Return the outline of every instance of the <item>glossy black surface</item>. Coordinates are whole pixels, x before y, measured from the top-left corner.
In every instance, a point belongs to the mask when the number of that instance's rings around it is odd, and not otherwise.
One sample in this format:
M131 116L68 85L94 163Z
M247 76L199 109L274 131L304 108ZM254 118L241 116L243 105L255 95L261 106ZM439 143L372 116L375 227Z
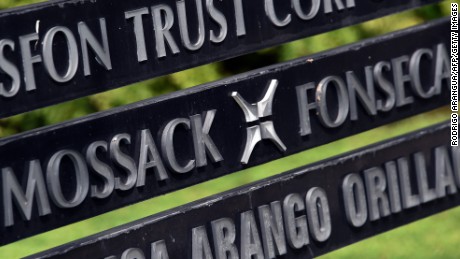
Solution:
M345 176L351 173L362 174L363 170L376 166L383 166L387 162L403 157L410 159L415 152L422 152L427 159L427 173L430 186L434 186L434 161L432 157L434 148L441 146L449 147L448 139L450 124L445 123L381 143L309 166L298 169L233 190L119 227L36 255L28 258L105 258L113 255L118 259L127 248L140 248L147 258L151 258L150 244L159 240L165 240L168 250L169 258L191 258L192 245L191 236L191 229L202 225L206 226L211 248L214 250L210 222L222 218L231 218L236 226L236 245L240 251L239 233L240 213L253 209L257 219L257 207L276 201L282 201L288 194L297 193L305 197L306 192L313 187L320 187L324 189L328 198L330 210L332 230L330 238L326 241L321 243L311 240L309 245L296 251L288 246L287 253L283 258L312 258L400 226L456 206L460 203L460 195L457 193L395 213L372 222L368 221L361 227L357 228L350 225L345 217L341 185ZM411 184L416 185L415 169L410 166ZM299 212L298 217L306 213ZM257 226L260 234L260 224Z
M214 5L227 18L228 34L225 40L218 44L210 42L210 30L218 31L219 27L209 16L206 11L205 1L203 1L205 32L205 43L198 51L188 51L181 44L175 0L132 0L128 1L104 0L58 0L39 4L29 7L23 7L0 12L0 39L9 39L15 42L15 51L6 50L6 58L17 66L21 74L21 88L16 96L10 98L0 97L0 117L6 117L38 108L119 87L142 80L233 57L253 52L260 49L379 17L400 11L440 1L436 0L424 0L384 1L374 0L356 1L356 7L338 11L334 3L332 13L324 14L323 3L317 16L307 21L302 21L290 9L291 1L274 1L277 14L281 19L291 11L293 21L283 28L274 26L265 15L263 0L242 1L247 35L237 36L233 1L214 1ZM80 61L76 75L71 81L64 83L57 83L46 73L43 62L34 65L35 77L37 84L36 90L26 92L19 39L20 36L38 32L40 42L36 44L32 43L32 55L40 54L41 43L46 31L55 26L65 26L74 34L79 49L78 53ZM125 20L125 12L165 4L173 9L175 22L171 32L181 52L173 56L167 47L167 56L163 58L156 58L153 24L151 14L143 15L143 22L147 52L149 59L140 63L137 60L136 41L132 20ZM77 26L78 22L85 22L98 41L101 41L99 18L106 19L109 47L113 70L108 71L100 65L90 49L89 62L92 72L91 76L84 76L82 62L83 58ZM197 31L196 8L193 1L185 1L187 10L187 23L189 27L191 41L195 43ZM55 63L62 67L67 64L67 51L65 42L58 39L54 48ZM9 87L11 80L9 76L0 73L0 80L6 83Z
M92 142L101 140L109 142L114 135L127 132L132 138L132 144L126 146L126 152L138 160L139 148L139 130L150 129L155 142L159 149L162 128L172 119L200 114L205 111L215 109L217 114L210 131L210 135L224 158L220 163L208 162L208 166L197 169L180 176L168 170L169 180L158 182L151 171L147 173L146 186L125 191L116 190L108 198L100 200L88 197L81 205L73 209L61 209L51 204L51 215L40 217L34 203L31 221L24 221L15 206L15 226L6 228L2 226L0 232L0 244L6 244L39 233L95 216L102 213L189 186L318 146L392 122L446 105L449 100L447 86L443 86L442 94L426 100L414 97L414 103L386 112L378 112L376 116L370 116L358 104L358 121L347 120L342 126L334 129L324 127L319 121L313 110L311 114L312 135L300 137L296 94L295 87L309 82L316 82L329 75L344 76L345 71L352 70L363 80L363 67L380 61L411 54L417 49L424 47L430 48L439 43L444 43L449 46L448 20L442 20L436 22L347 46L319 54L236 76L228 79L182 91L50 127L35 130L19 135L0 140L0 168L11 167L24 190L27 180L26 163L31 160L39 159L45 173L48 161L55 152L64 149L71 149L84 154L85 150ZM246 125L242 111L230 96L231 91L238 91L249 103L258 102L263 95L270 79L279 79L279 85L274 100L273 114L269 119L273 121L278 135L287 147L287 152L282 152L270 141L264 140L256 146L248 165L243 166L240 162L246 139ZM189 132L182 129L176 148L177 157L183 160L190 157L193 152ZM100 154L100 159L109 164L113 169L116 176L125 176L124 172L110 161L107 154ZM70 189L75 188L70 176L75 173L62 171L62 184ZM90 172L90 183L101 184L101 180ZM433 73L427 73L428 80L433 80ZM410 88L406 87L408 96L413 96ZM3 212L0 216L0 222L3 222Z

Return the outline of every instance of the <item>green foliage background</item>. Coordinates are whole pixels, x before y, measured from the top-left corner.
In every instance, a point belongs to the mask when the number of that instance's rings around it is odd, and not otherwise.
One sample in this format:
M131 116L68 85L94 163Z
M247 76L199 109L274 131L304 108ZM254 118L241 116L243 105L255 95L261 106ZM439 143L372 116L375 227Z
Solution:
M427 7L354 26L272 48L232 60L207 65L139 83L115 90L87 97L5 119L0 120L0 136L4 137L39 127L56 123L104 110L216 80L238 73L303 56L411 26L439 17L448 15L450 11L449 0L440 4ZM88 220L0 248L0 258L16 258L34 253L119 225L195 200L276 174L363 146L449 119L449 109L444 108L336 142L261 166L153 199ZM460 244L460 209L455 209L359 243L324 256L324 258L456 258L460 256L457 245ZM0 0L0 10L41 1L35 0Z

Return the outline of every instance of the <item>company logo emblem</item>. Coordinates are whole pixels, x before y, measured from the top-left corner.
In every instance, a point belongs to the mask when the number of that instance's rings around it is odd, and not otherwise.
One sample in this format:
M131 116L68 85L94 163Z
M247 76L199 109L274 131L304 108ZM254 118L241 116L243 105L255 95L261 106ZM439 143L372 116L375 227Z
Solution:
M274 127L273 121L265 119L272 116L272 110L274 95L279 83L277 79L272 79L269 84L268 88L262 100L254 104L250 104L245 100L236 92L232 92L231 95L241 108L245 116L246 123L258 123L258 125L251 126L247 128L247 138L245 148L241 160L241 164L247 164L256 145L263 140L271 140L281 151L286 151L287 149L277 134Z

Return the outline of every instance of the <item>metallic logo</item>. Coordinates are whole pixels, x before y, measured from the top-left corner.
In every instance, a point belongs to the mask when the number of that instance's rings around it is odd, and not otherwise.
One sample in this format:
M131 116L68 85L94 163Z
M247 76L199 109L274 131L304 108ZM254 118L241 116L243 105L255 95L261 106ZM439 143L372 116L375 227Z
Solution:
M274 126L273 121L265 119L266 118L272 116L272 110L274 95L278 85L278 80L272 79L269 84L268 88L262 100L254 104L250 104L246 101L236 92L232 92L231 95L241 108L245 116L246 123L251 123L258 122L258 124L247 128L247 138L244 152L240 162L243 164L247 164L254 149L257 143L264 139L271 140L281 151L286 151L287 149L276 133ZM265 121L261 121L262 118Z

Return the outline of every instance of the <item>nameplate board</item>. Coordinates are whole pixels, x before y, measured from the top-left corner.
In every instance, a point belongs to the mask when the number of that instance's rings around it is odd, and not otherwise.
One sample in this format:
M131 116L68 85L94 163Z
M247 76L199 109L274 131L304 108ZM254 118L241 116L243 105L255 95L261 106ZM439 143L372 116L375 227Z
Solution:
M449 145L449 123L440 125L309 166L267 179L153 216L41 253L29 258L96 258L100 259L193 258L312 258L450 208L460 205L460 149Z
M35 130L0 140L0 169L2 173L0 227L0 243L4 244L160 195L318 146L448 104L450 76L448 18L311 56L247 73L227 79L49 127Z
M150 78L233 57L308 36L369 20L393 13L440 1L436 0L367 1L343 0L284 1L276 0L228 0L224 1L210 0L155 0L122 1L112 0L60 0L8 10L0 11L0 107L0 117L6 117L38 108L119 87Z

